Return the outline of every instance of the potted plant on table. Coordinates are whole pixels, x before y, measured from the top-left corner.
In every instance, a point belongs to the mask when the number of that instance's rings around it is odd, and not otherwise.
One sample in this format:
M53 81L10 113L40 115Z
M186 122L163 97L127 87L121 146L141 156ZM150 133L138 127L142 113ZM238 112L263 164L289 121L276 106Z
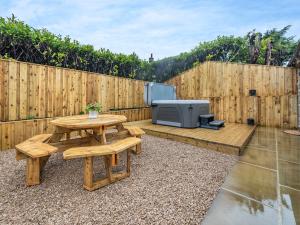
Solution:
M93 119L97 118L98 114L102 111L102 107L100 103L89 103L86 107L86 111L89 115L90 120L91 119Z

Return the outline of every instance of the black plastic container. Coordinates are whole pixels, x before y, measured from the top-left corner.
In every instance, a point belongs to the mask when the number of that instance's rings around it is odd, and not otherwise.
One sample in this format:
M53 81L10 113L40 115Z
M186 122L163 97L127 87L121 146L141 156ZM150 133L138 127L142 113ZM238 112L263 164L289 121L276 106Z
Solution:
M255 120L252 118L248 118L247 120L247 124L250 125L255 125Z
M249 91L249 95L252 96L256 96L256 90L254 89L250 89Z

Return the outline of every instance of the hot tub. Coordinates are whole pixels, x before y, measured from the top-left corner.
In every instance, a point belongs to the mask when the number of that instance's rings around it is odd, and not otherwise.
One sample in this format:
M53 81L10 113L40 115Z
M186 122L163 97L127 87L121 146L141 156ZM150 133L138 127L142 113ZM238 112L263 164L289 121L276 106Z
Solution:
M209 101L205 100L154 100L152 103L152 123L157 124L173 126L179 127L190 128L194 128L199 127L199 115L208 114L209 112Z
M176 90L174 86L170 85L161 84L155 83L149 83L145 85L144 95L144 99L146 104L151 106L152 110L152 123L157 124L188 128L194 128L199 127L199 116L205 114L209 113L209 100L176 100Z

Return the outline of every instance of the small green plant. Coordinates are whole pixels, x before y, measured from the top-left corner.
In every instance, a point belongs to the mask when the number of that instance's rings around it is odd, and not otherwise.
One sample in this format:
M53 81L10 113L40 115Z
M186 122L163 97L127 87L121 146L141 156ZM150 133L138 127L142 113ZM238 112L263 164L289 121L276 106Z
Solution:
M28 115L26 119L29 120L35 119L35 116L31 115Z
M92 112L90 111L95 111L99 113L102 111L102 107L100 103L89 103L86 107L86 109L85 109L87 113Z
M80 111L79 114L80 115L84 115L85 114L84 111Z

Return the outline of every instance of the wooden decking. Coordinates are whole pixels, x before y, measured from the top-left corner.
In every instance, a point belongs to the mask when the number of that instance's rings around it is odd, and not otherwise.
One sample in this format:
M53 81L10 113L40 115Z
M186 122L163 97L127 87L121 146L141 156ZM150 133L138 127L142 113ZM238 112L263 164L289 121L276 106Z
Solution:
M127 123L124 125L129 126L133 125L142 128L147 134L164 138L172 139L173 140L190 144L200 147L202 147L226 153L236 155L240 155L245 146L250 139L252 135L255 130L255 126L249 126L245 124L226 123L224 128L217 130L213 130L201 128L189 129L158 125L152 124L150 120L141 120L143 121L138 121Z

